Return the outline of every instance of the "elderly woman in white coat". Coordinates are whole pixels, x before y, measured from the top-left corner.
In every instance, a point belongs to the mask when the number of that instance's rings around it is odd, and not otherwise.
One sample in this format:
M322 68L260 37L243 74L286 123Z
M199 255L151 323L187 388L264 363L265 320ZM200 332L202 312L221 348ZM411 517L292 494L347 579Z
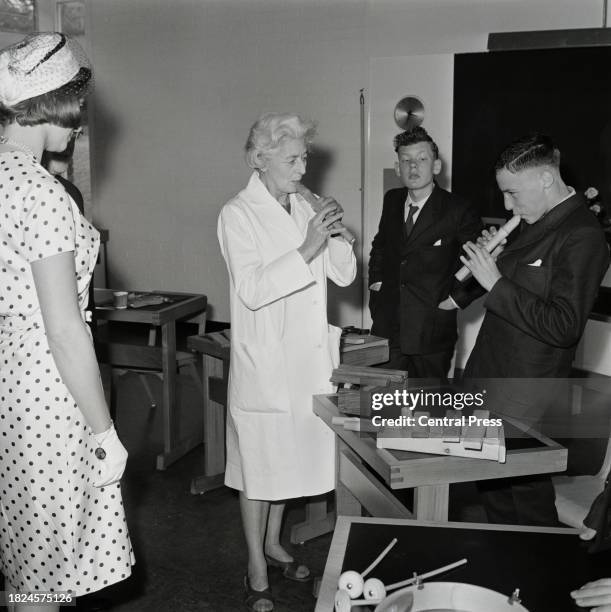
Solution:
M306 167L308 147L315 132L314 124L294 114L266 113L251 128L246 146L247 162L254 170L246 187L223 207L218 221L218 239L229 271L232 336L227 433L227 460L225 485L239 490L244 530L249 553L248 574L245 579L248 607L257 612L268 612L274 608L267 575L267 565L281 568L285 577L303 582L310 578L308 568L297 563L280 544L280 530L285 499L322 494L334 488L334 435L312 411L312 395L334 391L328 377L339 362L340 329L327 324L327 277L340 286L348 286L355 278L356 262L349 233L339 224L343 211L333 198L321 198L318 214L298 192Z

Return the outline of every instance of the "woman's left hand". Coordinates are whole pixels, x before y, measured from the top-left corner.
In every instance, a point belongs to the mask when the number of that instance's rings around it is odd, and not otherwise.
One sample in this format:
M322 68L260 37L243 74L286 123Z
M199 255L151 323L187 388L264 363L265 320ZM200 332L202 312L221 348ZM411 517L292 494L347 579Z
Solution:
M460 258L461 262L468 268L479 283L486 291L490 291L497 281L502 277L492 255L485 249L471 242L467 242L462 246L468 257L462 255Z
M96 465L99 475L97 479L93 484L95 487L99 488L119 482L125 470L128 454L126 450L119 439L113 423L107 431L94 435L97 446L95 454L97 460Z
M328 227L332 230L331 237L335 237L342 236L346 241L351 242L353 241L353 237L351 233L341 222L344 211L342 206L332 197L321 197L319 200L319 204L323 206L333 206L332 212L326 216L332 215L340 215L338 220Z
M590 612L611 612L611 578L605 578L587 583L577 590L570 593L575 600L578 606L583 607L593 607Z

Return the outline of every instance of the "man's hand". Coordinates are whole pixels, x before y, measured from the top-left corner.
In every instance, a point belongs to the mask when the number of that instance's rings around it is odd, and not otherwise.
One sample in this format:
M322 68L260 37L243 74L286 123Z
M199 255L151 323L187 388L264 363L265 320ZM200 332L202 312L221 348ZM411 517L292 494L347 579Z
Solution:
M499 271L494 260L494 256L486 251L486 249L468 241L463 247L464 250L468 256L460 256L461 261L471 272L475 278L486 291L490 291L494 285L502 276Z
M575 599L577 605L581 607L594 607L591 612L611 612L611 578L605 578L587 583L577 590L571 592L571 596Z
M497 233L497 229L493 226L489 229L491 230L484 229L481 236L477 238L476 244L483 248L493 237ZM504 248L507 242L507 239L503 239L499 245L490 253L492 257L495 261L500 253L504 250Z

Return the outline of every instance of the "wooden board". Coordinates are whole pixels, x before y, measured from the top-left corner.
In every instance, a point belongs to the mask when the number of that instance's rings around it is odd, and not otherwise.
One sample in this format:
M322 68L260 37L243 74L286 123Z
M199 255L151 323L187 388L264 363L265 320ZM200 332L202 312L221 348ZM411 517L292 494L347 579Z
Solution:
M503 426L483 425L484 419L491 420L488 410L475 410L473 416L480 420L468 426L468 417L461 415L460 411L448 410L445 416L449 423L440 430L439 425L428 424L429 412L413 412L413 424L400 427L387 427L379 431L376 443L377 448L379 448L480 459L493 460L504 464L506 457L506 452Z
M362 385L381 386L391 383L404 383L407 379L407 371L352 365L347 365L342 363L339 367L333 370L330 381L336 384L346 383Z

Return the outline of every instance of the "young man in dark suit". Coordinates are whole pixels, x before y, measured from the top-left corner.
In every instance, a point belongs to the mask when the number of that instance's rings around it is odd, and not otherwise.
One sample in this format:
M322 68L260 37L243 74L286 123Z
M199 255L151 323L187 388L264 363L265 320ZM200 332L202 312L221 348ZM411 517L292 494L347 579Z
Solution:
M481 287L479 294L488 292L484 304L486 313L474 347L465 368L464 379L487 391L487 407L501 417L510 415L538 430L546 414L556 422L563 417L560 407L568 401L563 380L570 376L574 355L604 275L609 265L609 252L604 236L595 217L588 209L582 197L564 183L559 171L560 153L546 136L535 134L514 142L501 155L496 165L496 181L503 195L505 208L523 219L519 234L495 260L479 245L467 242L462 260ZM557 524L554 490L549 475L479 482L490 522L541 525ZM475 295L456 291L452 296L459 305L465 306Z
M463 199L439 187L434 181L442 166L437 145L423 128L419 127L395 136L394 147L398 157L394 168L404 187L390 190L385 194L379 229L372 243L369 266L370 309L373 322L372 333L390 339L390 361L382 367L408 370L410 378L435 379L446 383L457 335L456 311L439 309L437 305L447 299L456 282L453 275L460 266L459 257L463 243L476 238L482 230L482 222L476 210Z

